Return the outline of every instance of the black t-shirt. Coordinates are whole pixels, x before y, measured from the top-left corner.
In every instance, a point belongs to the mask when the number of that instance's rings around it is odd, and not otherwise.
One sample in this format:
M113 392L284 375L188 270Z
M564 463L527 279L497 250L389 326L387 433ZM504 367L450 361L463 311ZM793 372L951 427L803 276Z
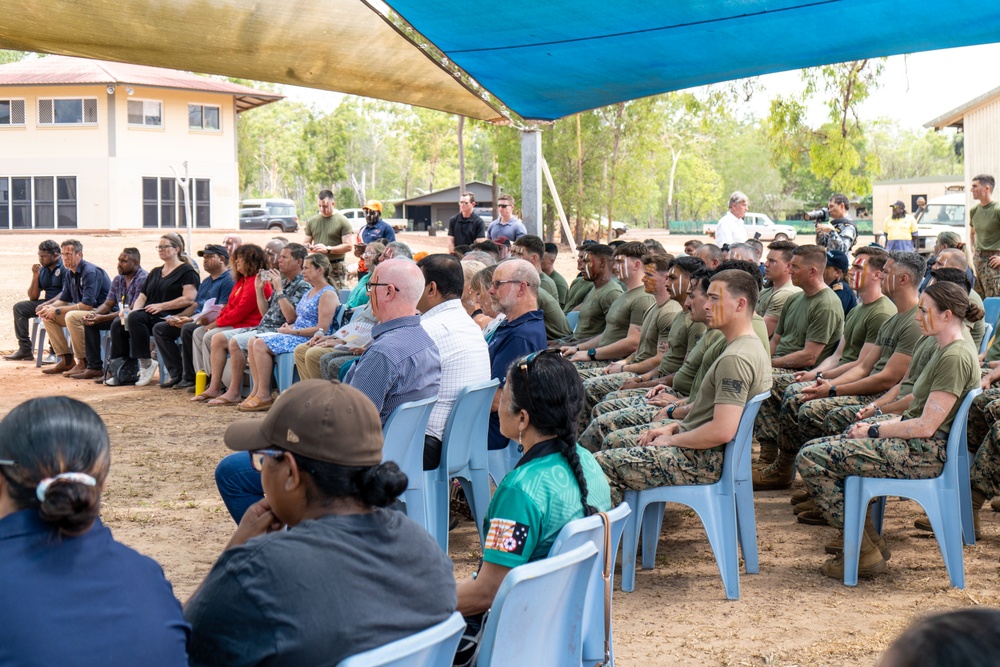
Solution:
M184 287L188 285L199 286L201 281L198 272L189 264L183 263L166 276L162 275L162 266L156 268L149 272L145 284L141 293L146 296L146 304L156 304L170 301L182 296ZM165 316L180 313L184 308L167 311L160 313Z
M449 222L449 228L448 235L454 238L454 245L471 245L479 238L486 238L486 224L475 212L470 218L465 218L459 213L452 217Z

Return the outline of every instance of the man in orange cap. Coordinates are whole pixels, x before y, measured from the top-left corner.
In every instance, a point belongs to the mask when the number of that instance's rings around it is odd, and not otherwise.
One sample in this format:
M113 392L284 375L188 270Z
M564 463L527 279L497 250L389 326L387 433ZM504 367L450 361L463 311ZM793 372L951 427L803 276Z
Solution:
M381 241L388 244L396 240L394 229L380 218L383 208L381 202L370 198L365 204L363 210L367 224L359 231L359 242L355 245L354 254L360 258L357 274L359 280L367 274L367 268L363 258L363 254L367 244L377 241Z

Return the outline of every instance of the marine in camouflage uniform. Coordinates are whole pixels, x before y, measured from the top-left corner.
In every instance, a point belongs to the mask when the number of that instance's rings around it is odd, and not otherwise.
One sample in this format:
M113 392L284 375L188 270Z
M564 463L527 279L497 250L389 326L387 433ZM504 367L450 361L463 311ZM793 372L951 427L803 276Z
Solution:
M646 404L604 413L591 420L587 427L579 436L578 443L586 449L592 452L597 452L609 448L604 444L609 436L623 429L636 428L640 434L651 428L650 424L654 418L663 408Z
M755 438L760 441L765 441L771 443L777 443L778 435L778 421L781 405L785 392L791 384L795 384L794 372L790 372L786 369L773 368L772 373L772 383L771 396L762 403L755 422L754 431Z
M721 476L723 464L723 452L714 449L700 450L678 447L648 446L614 450L613 456L608 456L613 452L597 454L597 459L609 480L611 492L612 505L621 504L625 490L636 488L654 488L660 486L702 485L716 483Z
M1000 398L1000 387L992 387L984 391L973 400L969 413L967 437L970 450L974 451L985 438L996 420L996 412L992 413L988 412L988 406Z

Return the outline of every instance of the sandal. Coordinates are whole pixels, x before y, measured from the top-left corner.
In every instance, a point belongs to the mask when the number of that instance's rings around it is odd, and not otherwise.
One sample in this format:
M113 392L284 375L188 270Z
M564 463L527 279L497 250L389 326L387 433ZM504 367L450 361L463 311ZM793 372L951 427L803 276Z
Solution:
M241 404L239 400L231 400L220 395L219 397L212 398L206 402L206 405L214 407L221 406L233 406Z
M219 397L206 394L208 393L204 392L195 396L190 399L191 402L203 402L211 400Z
M264 401L255 396L251 396L238 405L238 410L242 412L263 412L268 410L273 406L274 400Z

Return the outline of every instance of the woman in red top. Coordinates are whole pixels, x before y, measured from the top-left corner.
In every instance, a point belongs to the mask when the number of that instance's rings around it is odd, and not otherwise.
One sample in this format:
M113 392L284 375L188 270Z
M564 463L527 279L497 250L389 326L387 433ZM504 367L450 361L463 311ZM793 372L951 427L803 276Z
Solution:
M203 336L204 358L210 358L212 385L218 384L220 394L222 379L228 356L224 354L211 354L211 336L225 330L254 328L259 324L264 313L260 309L256 298L255 281L258 274L270 266L264 251L259 245L245 244L235 249L229 261L234 278L234 284L227 303L220 312L215 322L204 326L206 330L220 330ZM207 391L191 399L196 402L204 401L213 397L213 392ZM265 299L270 299L272 288L268 281L264 287ZM230 381L239 381L238 377Z

